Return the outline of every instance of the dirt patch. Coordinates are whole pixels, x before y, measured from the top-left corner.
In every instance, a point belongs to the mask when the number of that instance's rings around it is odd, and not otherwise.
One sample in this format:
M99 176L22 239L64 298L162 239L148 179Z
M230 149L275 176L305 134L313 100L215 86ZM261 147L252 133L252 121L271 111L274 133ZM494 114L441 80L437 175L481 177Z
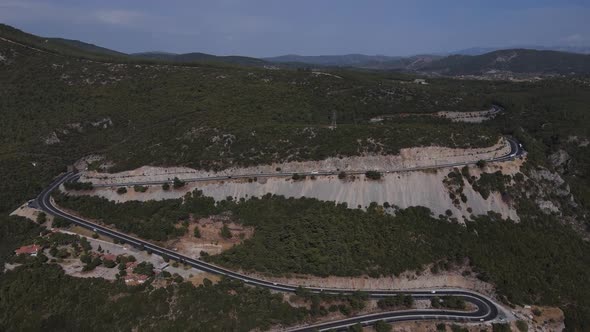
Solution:
M440 324L441 322L433 321L419 321L415 322L401 322L392 324L392 332L430 332L437 331L437 324ZM492 331L492 324L482 323L480 324L459 324L462 328L466 328L469 332ZM446 329L443 331L450 332L452 331L451 326L457 323L447 322L442 322L442 323L446 325ZM376 331L371 327L367 327L362 330L364 331L371 332Z
M221 279L221 276L218 275L205 272L202 272L188 279L193 285L197 286L202 285L205 279L209 280L214 284L218 283Z
M73 233L75 233L84 237L89 238L93 238L93 235L97 234L99 236L95 239L113 243L113 239L104 235L96 233L86 228L80 226L74 225L70 226L67 230Z
M523 307L518 307L514 313L517 317L519 319L526 321L529 326L529 331L531 330L543 332L562 331L565 329L564 318L564 314L562 310L556 307L527 306ZM512 329L516 331L518 329Z
M169 241L165 244L167 248L172 248L187 256L199 259L201 251L205 252L211 255L218 254L252 237L254 233L253 227L248 227L238 224L227 217L219 216L212 216L208 218L202 218L190 223L186 234L180 238ZM226 238L221 235L222 229L226 225L231 235L231 238ZM194 237L195 228L199 228L200 237Z
M38 214L43 211L28 206L28 202L22 205L15 210L9 215L14 216L20 216L28 219L32 221L36 222ZM47 215L48 219L51 216Z

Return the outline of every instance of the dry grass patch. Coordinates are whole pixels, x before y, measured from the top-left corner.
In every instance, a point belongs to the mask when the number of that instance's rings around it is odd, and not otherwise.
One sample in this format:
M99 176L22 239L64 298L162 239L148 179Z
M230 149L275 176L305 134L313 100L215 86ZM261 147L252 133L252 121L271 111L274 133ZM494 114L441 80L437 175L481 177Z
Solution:
M235 222L226 216L209 216L211 217L194 220L189 224L187 233L183 236L177 239L172 240L167 243L167 246L173 248L179 252L192 257L199 257L202 250L211 255L218 254L252 237L254 233L254 227L246 227ZM224 224L229 230L231 237L225 237L221 235ZM201 237L195 237L195 228L198 228Z

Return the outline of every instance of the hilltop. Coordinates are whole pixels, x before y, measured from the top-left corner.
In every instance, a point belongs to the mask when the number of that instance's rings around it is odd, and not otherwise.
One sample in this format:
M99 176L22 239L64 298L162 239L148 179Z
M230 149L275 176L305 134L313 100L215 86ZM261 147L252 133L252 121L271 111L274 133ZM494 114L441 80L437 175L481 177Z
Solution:
M268 64L265 60L250 57L240 56L218 56L210 54L197 52L179 54L163 52L143 52L141 53L134 53L129 55L133 57L145 59L160 60L172 62L190 63L191 62L212 62L210 61L230 63L247 66L261 66Z

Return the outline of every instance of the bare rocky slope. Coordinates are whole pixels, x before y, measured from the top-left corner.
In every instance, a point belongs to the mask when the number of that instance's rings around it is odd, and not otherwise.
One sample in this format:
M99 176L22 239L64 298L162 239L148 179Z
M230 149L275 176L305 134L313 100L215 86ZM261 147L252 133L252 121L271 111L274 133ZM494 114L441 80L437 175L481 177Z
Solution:
M454 204L444 180L453 169L448 167L421 171L407 171L387 173L378 181L371 180L362 175L349 175L344 179L340 179L336 176L316 176L296 181L290 178L280 177L241 179L217 181L193 182L178 190L165 191L159 186L153 186L145 192L137 192L130 190L124 194L118 194L113 187L101 187L94 189L93 194L117 201L138 200L142 201L178 198L190 191L197 189L219 201L231 196L236 199L262 196L268 193L296 198L305 197L346 204L351 208L365 208L374 202L381 205L387 202L394 208L405 208L413 206L424 206L430 208L435 215L444 215L453 216L462 221L474 215L486 214L491 211L498 213L504 218L519 221L515 208L503 200L499 192L494 192L485 199L466 182L463 191L467 201ZM510 149L504 138L493 147L478 149L454 149L434 147L403 149L399 155L391 156L364 156L344 158L331 158L319 161L296 162L227 170L217 173L213 173L183 168L163 168L145 167L135 170L112 174L92 172L84 172L80 181L89 181L95 184L109 184L150 181L166 181L176 177L183 179L221 175L254 174L273 172L280 168L283 172L308 172L312 170L346 170L392 170L413 167L423 167L456 162L467 162L482 159L489 159L509 153ZM505 174L513 175L519 171L520 161L490 164L486 168L485 172L494 172L500 170ZM482 171L477 167L471 167L470 173L477 178Z

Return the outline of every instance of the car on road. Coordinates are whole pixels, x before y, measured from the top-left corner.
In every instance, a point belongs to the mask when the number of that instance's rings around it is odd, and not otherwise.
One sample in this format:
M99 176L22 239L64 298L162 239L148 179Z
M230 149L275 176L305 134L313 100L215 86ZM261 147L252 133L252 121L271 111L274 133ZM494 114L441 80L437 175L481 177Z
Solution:
M436 294L436 291L434 290L431 291L432 294Z
M320 173L317 171L312 171L311 174L315 174L313 175Z

